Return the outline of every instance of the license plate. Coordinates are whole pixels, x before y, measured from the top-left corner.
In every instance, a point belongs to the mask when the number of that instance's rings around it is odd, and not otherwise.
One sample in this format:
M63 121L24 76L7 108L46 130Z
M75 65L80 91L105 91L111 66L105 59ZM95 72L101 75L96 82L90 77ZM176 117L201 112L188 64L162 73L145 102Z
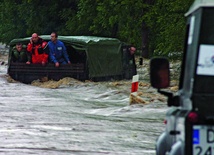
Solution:
M199 125L195 125L194 127L193 125L193 155L214 155L214 126Z

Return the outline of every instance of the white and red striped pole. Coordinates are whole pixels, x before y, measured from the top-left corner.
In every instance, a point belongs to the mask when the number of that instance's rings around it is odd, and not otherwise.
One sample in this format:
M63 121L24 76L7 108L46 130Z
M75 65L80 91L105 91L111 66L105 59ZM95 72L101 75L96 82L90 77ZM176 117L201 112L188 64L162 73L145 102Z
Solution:
M138 92L139 80L139 75L134 75L132 78L132 84L130 98L129 102L131 103L129 103L130 105L135 104L146 104L149 103L145 101L139 96L137 95L140 95L136 92Z
M131 94L132 94L136 96L137 94L139 82L139 75L135 75L132 77L132 81Z

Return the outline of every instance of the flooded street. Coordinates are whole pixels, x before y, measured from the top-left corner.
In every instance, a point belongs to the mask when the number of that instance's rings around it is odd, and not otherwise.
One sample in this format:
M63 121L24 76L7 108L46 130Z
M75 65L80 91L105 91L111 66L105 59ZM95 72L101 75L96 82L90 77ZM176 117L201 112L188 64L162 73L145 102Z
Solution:
M131 80L125 83L127 85L118 87L107 82L101 82L97 83L91 82L78 82L74 80L66 84L61 84L57 89L39 87L34 85L28 85L16 82L8 82L6 72L6 66L0 66L0 141L0 154L15 155L33 154L52 155L96 155L100 154L121 155L155 155L155 142L159 135L164 130L164 126L163 122L167 108L166 103L158 100L154 100L149 104L144 105L140 104L129 105L129 95L131 84Z

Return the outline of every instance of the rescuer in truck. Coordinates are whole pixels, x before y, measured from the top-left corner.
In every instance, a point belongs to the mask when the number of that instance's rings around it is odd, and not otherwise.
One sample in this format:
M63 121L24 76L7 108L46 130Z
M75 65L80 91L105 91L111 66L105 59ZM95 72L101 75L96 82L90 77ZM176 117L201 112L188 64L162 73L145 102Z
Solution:
M59 40L58 39L58 34L56 32L52 32L51 35L51 41L48 42L50 53L49 52L50 60L50 61L54 63L55 65L55 67L59 67L60 64L69 64L71 63L68 55L67 52L66 48L63 42Z
M47 42L43 40L43 39L39 37L37 33L33 33L32 36L31 40L30 38L30 42L27 46L27 51L31 54L32 58L32 60L31 60L33 64L40 64L45 65L48 61L48 57L49 51ZM30 61L28 61L27 64L30 64Z

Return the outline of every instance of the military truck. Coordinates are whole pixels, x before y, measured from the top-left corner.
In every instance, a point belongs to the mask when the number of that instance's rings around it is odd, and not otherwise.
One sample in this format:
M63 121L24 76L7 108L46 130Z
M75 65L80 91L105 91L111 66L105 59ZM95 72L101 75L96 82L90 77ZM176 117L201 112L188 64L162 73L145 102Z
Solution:
M65 45L71 62L71 64L63 64L56 68L53 63L49 62L47 65L43 66L40 64L32 64L28 65L24 63L12 62L12 50L17 43L21 43L26 46L28 44L31 37L18 38L11 40L8 61L8 69L7 73L14 79L21 82L26 83L30 83L35 80L39 80L45 77L51 80L58 80L65 77L69 77L84 81L84 80L101 81L128 79L131 79L133 75L137 73L134 54L131 56L129 49L130 45L121 41L116 38L112 38L93 36L58 36L58 39L62 41ZM41 35L40 37L47 42L50 41L50 35Z
M178 92L173 94L162 89L168 87L170 79L169 61L165 58L155 58L151 59L150 66L151 85L161 93L168 97L168 106L170 107L166 114L166 127L164 132L159 137L156 144L156 155L214 155L214 14L214 0L196 0L185 15L187 16L185 50L184 51L179 82L179 88Z

